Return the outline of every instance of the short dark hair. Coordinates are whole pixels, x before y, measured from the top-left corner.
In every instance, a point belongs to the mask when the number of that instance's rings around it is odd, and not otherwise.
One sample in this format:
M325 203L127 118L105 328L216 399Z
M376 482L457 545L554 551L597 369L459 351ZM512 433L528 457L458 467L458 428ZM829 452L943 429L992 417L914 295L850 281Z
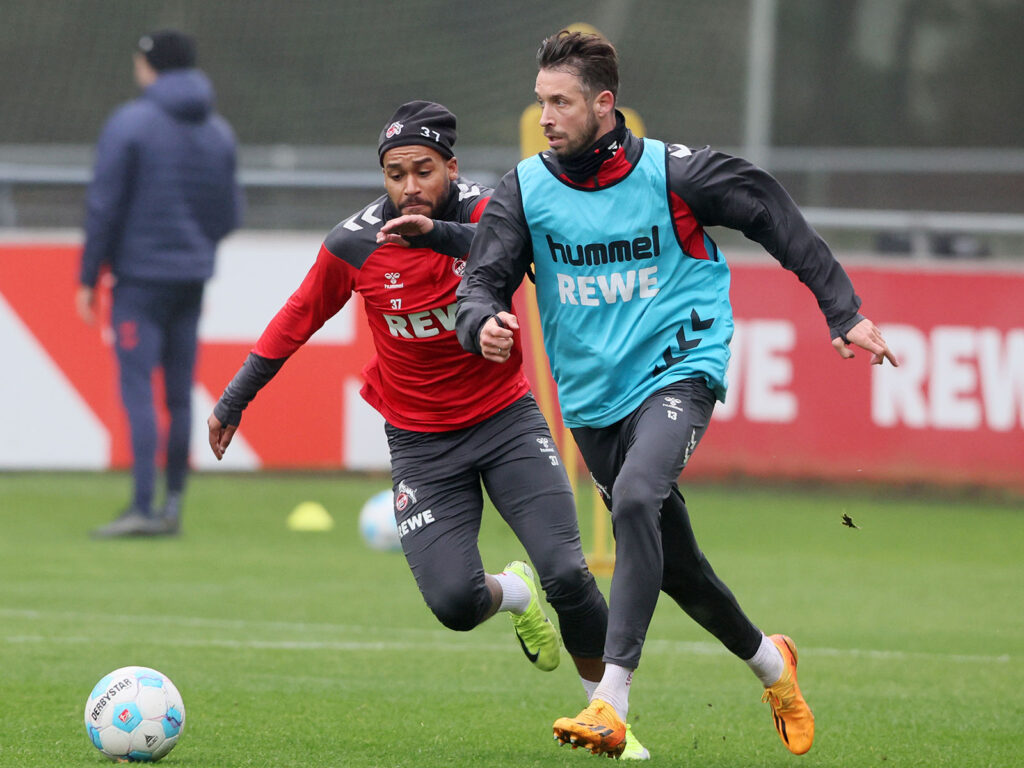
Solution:
M537 53L538 68L570 72L581 80L584 93L589 99L606 89L616 97L619 83L617 50L609 41L598 35L564 29L556 34L544 39Z
M141 36L137 45L138 49L144 56L151 67L158 72L183 68L190 68L196 66L196 44L194 38L187 34L175 29L164 29Z

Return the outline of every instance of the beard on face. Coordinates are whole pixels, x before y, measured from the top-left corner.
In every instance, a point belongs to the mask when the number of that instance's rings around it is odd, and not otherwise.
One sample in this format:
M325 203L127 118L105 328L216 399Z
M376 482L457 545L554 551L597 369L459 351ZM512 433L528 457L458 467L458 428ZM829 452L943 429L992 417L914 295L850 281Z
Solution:
M598 137L599 123L598 118L590 111L587 121L579 135L573 140L568 137L566 143L561 149L555 150L555 154L560 157L570 157L575 155L582 151L594 143Z
M430 201L420 197L415 197L402 200L398 207L401 214L406 214L409 207L414 206L424 206L429 209L424 215L433 219L436 212L436 205Z

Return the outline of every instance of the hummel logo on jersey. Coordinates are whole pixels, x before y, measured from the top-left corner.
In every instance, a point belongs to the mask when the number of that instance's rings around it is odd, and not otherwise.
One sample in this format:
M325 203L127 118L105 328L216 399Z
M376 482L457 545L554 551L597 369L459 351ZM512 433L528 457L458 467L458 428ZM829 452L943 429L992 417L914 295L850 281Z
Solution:
M556 243L549 234L546 237L552 261L575 266L621 263L630 261L657 258L660 254L659 229L655 224L651 229L651 235L638 237L631 240L617 240L607 243L598 242L584 244Z
M682 400L672 397L664 397L664 406L667 408L666 415L669 419L674 421L678 419L678 412L682 412L682 409L678 407Z
M382 204L372 205L361 211L354 214L342 222L341 226L350 231L359 231L363 229L363 226L356 222L357 218L366 224L373 225L380 223L382 219L375 215L374 211L376 211Z
M664 365L659 365L654 368L653 375L658 375L677 363L681 362L689 356L690 351L701 344L702 339L698 338L687 339L686 328L683 324L677 333L675 339L680 352L677 356L671 346L663 352ZM711 328L717 318L702 319L695 309L691 310L690 323L693 334L697 334Z
M396 272L388 272L383 276L389 281L384 285L385 289L395 289L404 287L404 283L399 283L400 273Z
M402 123L398 121L395 121L388 127L385 134L386 138L391 138L396 135L399 135L404 127Z
M609 274L556 274L559 303L570 305L591 306L631 301L635 296L641 299L653 298L658 293L656 265L637 269L629 269ZM549 234L546 237L552 261L575 267L625 263L636 260L648 260L660 257L660 242L658 226L651 227L651 236L643 236L628 240L617 240L606 243L597 242L584 244L556 243Z
M552 466L559 466L559 459L553 441L550 439L545 437L536 438L536 442L541 446L540 452L549 454L548 459Z

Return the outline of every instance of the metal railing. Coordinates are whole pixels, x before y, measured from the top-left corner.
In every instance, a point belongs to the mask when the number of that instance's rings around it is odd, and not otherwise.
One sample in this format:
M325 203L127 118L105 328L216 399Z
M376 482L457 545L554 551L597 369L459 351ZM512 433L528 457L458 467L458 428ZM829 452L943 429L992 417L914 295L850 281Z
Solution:
M1024 174L1024 150L976 149L947 150L832 148L775 148L768 148L767 165L771 171L827 175L832 173L945 174ZM381 190L381 175L373 148L360 146L323 147L242 147L240 181L248 190ZM810 206L802 208L807 219L815 228L870 233L904 233L911 254L924 257L934 251L935 235L949 234L1024 236L1024 214L861 209ZM0 227L16 227L20 223L13 193L18 186L81 188L90 182L93 147L77 145L0 145ZM466 176L491 186L519 159L514 147L467 147L460 150L460 163Z

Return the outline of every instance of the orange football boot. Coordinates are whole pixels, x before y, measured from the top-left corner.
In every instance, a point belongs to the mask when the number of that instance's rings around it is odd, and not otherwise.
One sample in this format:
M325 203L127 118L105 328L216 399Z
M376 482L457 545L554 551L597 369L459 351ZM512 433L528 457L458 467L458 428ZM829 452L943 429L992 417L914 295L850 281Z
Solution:
M762 701L770 704L775 727L782 741L789 750L795 754L804 754L811 748L814 736L814 717L798 686L796 670L797 664L797 649L791 638L785 635L776 634L768 637L779 649L784 661L784 668L781 678L775 683L765 688Z
M626 746L626 725L618 716L613 707L599 699L593 699L587 707L575 718L564 717L556 720L553 726L554 738L562 744L571 744L574 749L581 747L588 749L594 754L606 754L610 757L619 757Z

